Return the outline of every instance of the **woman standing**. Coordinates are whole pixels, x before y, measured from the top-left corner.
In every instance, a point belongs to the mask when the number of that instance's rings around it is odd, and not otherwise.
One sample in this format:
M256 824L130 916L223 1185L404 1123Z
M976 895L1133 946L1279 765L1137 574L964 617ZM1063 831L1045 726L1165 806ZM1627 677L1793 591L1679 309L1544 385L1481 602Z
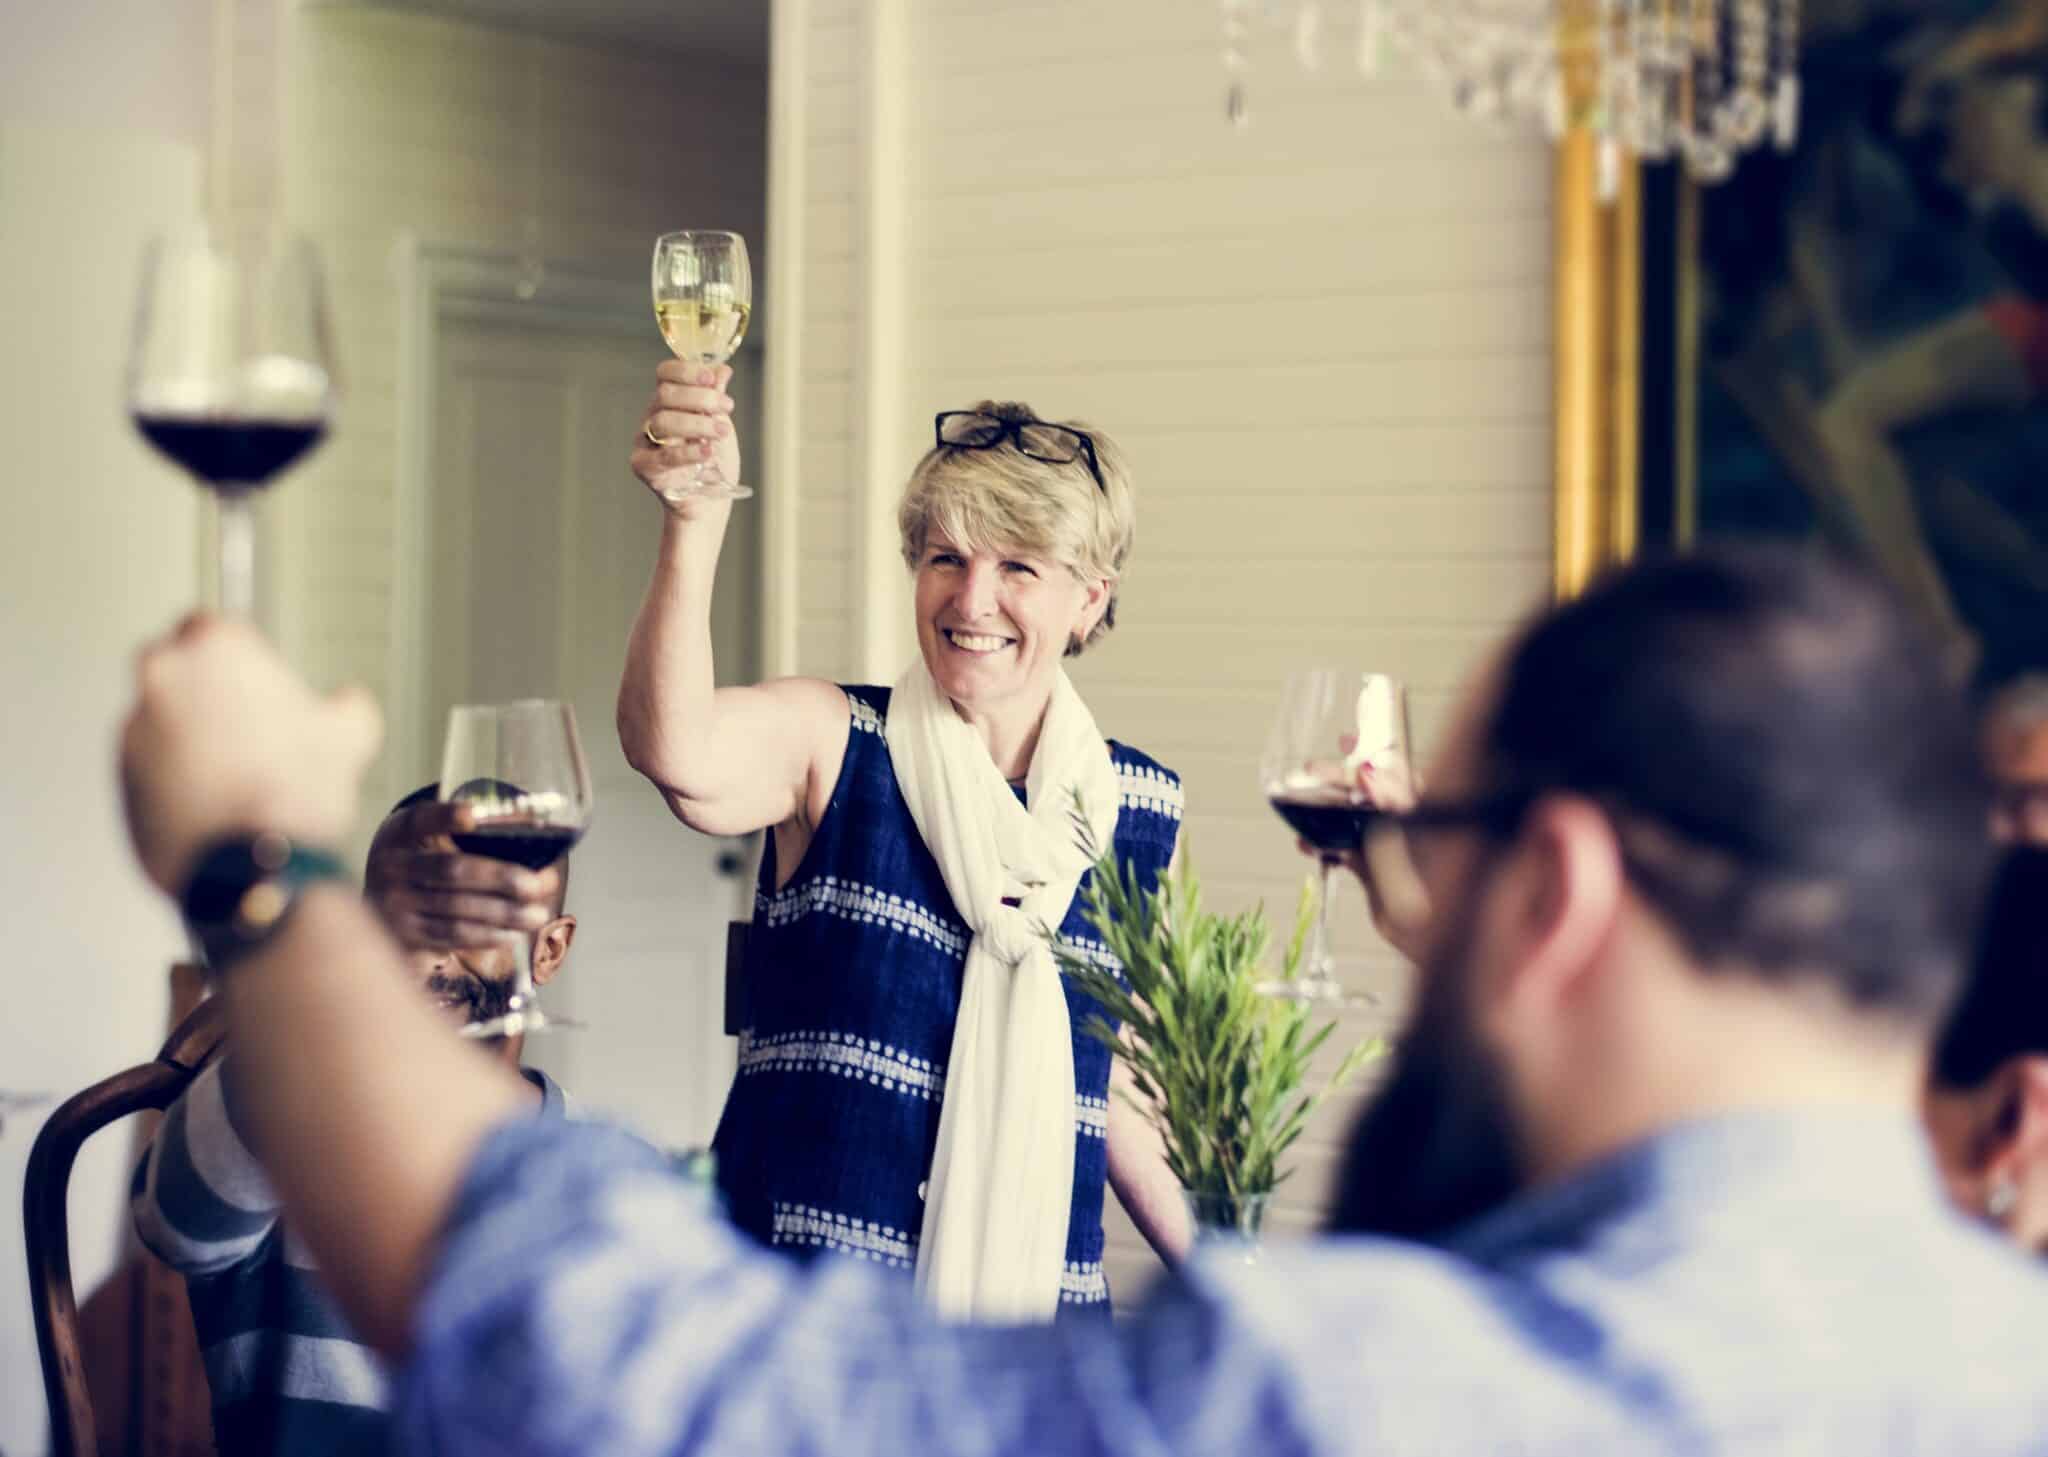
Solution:
M937 417L934 444L912 474L898 513L921 657L890 690L799 678L715 690L708 609L730 503L672 495L707 458L740 478L725 371L665 361L632 465L665 506L658 562L631 641L618 712L625 754L692 829L725 836L771 829L760 877L737 1074L714 1146L732 1218L762 1241L805 1256L829 1250L912 1271L940 1311L966 1319L1046 1320L1063 1311L1108 1311L1101 1215L1105 1179L1160 1253L1175 1259L1188 1242L1187 1218L1153 1130L1112 1090L1112 1059L1083 1029L1100 1008L1066 988L1041 933L1049 925L1084 953L1099 948L1078 910L1092 845L1113 847L1149 887L1173 857L1181 811L1179 779L1136 750L1105 741L1061 665L1110 630L1134 534L1133 492L1113 443L1077 422L1043 423L1024 406L986 404Z

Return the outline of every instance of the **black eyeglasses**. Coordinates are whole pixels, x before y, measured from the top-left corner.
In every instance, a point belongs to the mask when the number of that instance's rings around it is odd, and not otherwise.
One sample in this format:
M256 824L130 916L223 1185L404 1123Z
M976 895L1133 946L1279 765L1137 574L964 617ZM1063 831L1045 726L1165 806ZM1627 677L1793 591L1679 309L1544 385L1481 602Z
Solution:
M1470 828L1492 836L1507 836L1516 833L1539 792L1531 789L1501 791L1462 801L1423 801L1406 810L1380 812L1375 821L1403 829Z
M1092 437L1084 432L1030 418L1014 419L973 411L946 411L935 416L935 441L940 448L988 450L1010 441L1025 457L1053 464L1070 464L1078 459L1084 462L1098 489L1107 494Z

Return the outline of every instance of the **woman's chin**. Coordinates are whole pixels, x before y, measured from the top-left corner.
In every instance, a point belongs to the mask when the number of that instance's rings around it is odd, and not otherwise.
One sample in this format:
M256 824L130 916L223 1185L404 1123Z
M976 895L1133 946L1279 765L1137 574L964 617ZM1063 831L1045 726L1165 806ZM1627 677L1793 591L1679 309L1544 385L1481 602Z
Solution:
M927 666L942 692L962 708L972 709L1011 697L1024 687L1016 668L1014 648L983 655L972 655L942 645L936 654L927 654Z

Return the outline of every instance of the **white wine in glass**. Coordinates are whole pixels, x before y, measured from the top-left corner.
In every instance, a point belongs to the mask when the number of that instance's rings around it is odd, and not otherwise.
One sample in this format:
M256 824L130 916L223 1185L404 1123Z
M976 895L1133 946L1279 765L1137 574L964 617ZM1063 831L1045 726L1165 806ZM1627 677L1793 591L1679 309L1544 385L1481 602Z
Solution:
M653 307L662 336L678 359L714 367L727 363L745 337L752 309L751 269L744 239L733 232L681 231L663 235L656 240L652 268ZM753 496L752 488L727 480L714 459L696 464L690 485L668 494L677 499L688 497L742 499Z

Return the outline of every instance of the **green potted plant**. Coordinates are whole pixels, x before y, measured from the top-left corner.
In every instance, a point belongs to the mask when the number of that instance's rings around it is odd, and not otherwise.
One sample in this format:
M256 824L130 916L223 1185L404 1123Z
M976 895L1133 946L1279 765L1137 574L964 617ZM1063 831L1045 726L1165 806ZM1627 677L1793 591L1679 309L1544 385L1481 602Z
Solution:
M1122 1036L1098 1016L1087 1030L1129 1067L1137 1092L1130 1100L1161 1134L1169 1164L1182 1185L1200 1240L1235 1239L1256 1246L1270 1196L1291 1173L1281 1163L1323 1101L1386 1049L1378 1037L1353 1047L1321 1087L1307 1087L1311 1059L1337 1029L1333 1020L1312 1027L1310 1005L1260 993L1270 935L1262 905L1231 917L1205 911L1197 876L1187 867L1165 875L1149 893L1111 855L1099 858L1084 898L1084 913L1124 971L1124 978L1053 941L1061 971L1128 1030ZM1315 907L1313 883L1304 886L1282 972L1289 981L1298 975Z

